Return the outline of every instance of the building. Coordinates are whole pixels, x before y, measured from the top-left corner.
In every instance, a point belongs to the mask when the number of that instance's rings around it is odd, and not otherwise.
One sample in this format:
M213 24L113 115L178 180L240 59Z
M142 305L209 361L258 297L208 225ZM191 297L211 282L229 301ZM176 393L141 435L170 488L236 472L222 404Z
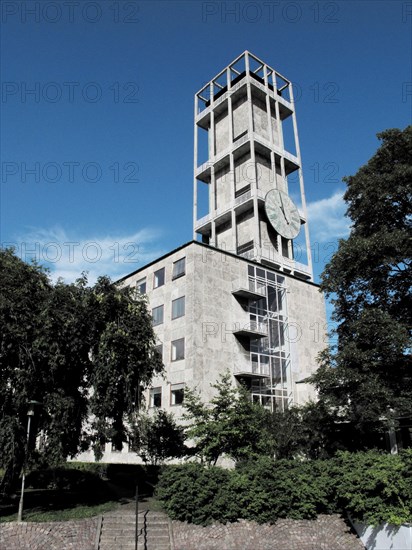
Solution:
M293 404L302 404L315 397L313 388L303 381L317 368L316 357L324 347L326 322L324 299L313 279L303 179L291 82L250 53L245 52L195 94L194 195L194 231L193 240L123 278L120 283L135 287L147 296L165 367L165 376L155 378L147 396L148 408L160 407L181 416L185 386L196 387L206 402L212 397L212 385L226 369L233 375L233 384L244 382L250 390L252 399L271 409L284 409ZM108 450L103 460L129 461L127 448L115 459Z

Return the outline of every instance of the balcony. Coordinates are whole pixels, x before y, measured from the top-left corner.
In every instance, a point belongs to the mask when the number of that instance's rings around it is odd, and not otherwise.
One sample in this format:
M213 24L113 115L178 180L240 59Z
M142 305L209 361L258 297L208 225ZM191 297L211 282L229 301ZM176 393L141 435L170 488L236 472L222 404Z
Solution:
M242 327L240 323L235 323L235 329L233 330L233 334L238 337L243 337L253 339L259 338L263 338L268 336L268 329L267 324L255 321L250 321L243 325Z
M250 277L247 281L241 280L234 283L232 293L235 297L246 298L246 299L257 300L261 298L266 296L266 286L261 284L254 278Z
M235 365L234 370L234 375L237 376L246 377L244 376L250 377L269 378L270 376L269 365L260 365L254 362L250 363L245 363L241 365Z

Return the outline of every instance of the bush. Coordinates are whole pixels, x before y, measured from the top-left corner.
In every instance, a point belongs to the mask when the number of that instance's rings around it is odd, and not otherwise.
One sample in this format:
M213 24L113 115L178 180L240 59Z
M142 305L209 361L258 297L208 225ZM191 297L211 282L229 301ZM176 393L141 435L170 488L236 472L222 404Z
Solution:
M353 453L341 452L332 460L335 477L335 485L337 501L339 508L350 513L354 520L371 525L376 525L384 522L395 525L412 522L412 448L397 455L389 455L374 451Z
M206 468L199 464L165 467L160 476L156 492L168 514L174 519L205 525L213 521L226 522L243 518L261 523L267 522L272 523L279 518L302 519L314 519L320 513L350 513L355 520L373 525L383 522L398 525L412 520L412 449L397 455L389 455L373 451L355 453L341 452L333 459L325 460L301 461L284 459L275 461L266 457L240 464L236 469L231 471L216 467Z
M296 519L315 518L317 514L329 510L328 499L330 480L320 465L316 463L282 460L274 462L266 457L255 461L242 464L238 469L231 471L216 467L206 468L199 464L166 467L161 474L156 492L157 496L162 502L168 514L174 519L200 524L206 524L213 521L228 522L242 518L256 521L260 523L273 522L278 518L291 518Z
M230 471L215 467L206 468L196 462L178 466L167 466L163 468L156 490L156 496L161 500L166 511L171 518L192 523L205 525L214 521L225 521L224 512L224 505L227 501L226 494L229 485ZM231 517L234 521L236 516Z
M237 471L249 479L249 503L245 508L242 517L260 522L274 522L277 518L308 519L316 518L317 514L331 511L330 500L332 490L330 477L328 475L326 461L319 461L303 462L285 459L274 461L268 458L264 458L257 461L242 464Z

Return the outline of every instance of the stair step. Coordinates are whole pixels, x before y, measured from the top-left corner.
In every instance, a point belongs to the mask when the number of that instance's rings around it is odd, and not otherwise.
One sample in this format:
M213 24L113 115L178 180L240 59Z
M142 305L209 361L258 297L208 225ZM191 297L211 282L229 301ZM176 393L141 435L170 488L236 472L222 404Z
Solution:
M99 550L135 550L135 539L136 517L134 512L130 511L128 512L119 510L103 516ZM139 512L138 517L138 526L139 536L137 550L170 550L170 544L169 521L167 516L161 512L152 512L144 510Z

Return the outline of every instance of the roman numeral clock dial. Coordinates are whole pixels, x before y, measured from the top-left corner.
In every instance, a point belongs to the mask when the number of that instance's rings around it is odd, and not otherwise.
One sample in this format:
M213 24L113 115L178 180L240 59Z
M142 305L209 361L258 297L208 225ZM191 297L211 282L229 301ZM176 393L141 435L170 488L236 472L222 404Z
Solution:
M291 198L285 193L277 189L273 189L266 194L265 201L265 209L269 222L278 234L288 239L295 239L299 233L301 222L298 210Z

